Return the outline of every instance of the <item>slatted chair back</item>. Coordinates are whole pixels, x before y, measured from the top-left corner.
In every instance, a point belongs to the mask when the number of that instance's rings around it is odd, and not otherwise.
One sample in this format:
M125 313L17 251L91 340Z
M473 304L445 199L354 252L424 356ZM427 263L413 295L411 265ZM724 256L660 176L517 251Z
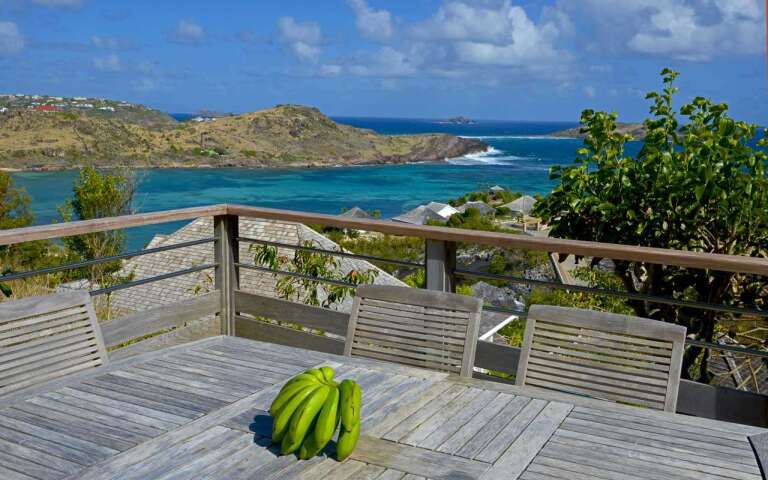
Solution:
M0 395L86 369L107 364L107 355L89 293L83 292L69 292L0 303Z
M474 298L457 294L404 287L369 285L358 287L349 324L344 354L358 356L453 373L468 377L472 376L482 302Z
M675 412L686 331L684 327L644 318L579 309L539 305L530 307L516 380L516 384L548 388L608 400Z

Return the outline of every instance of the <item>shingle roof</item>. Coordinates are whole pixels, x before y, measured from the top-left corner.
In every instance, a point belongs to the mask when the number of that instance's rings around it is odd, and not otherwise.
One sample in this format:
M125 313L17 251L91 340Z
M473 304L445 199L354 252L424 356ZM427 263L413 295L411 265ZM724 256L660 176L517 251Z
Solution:
M470 201L458 207L458 211L462 213L471 208L477 209L481 215L487 215L495 212L494 208L486 203L481 201Z
M528 215L531 211L537 200L533 197L528 195L525 195L517 199L502 206L507 208L512 211L522 213Z
M111 300L113 306L127 313L145 310L177 302L213 290L213 268L195 273L163 280L114 292ZM209 243L140 256L125 262L122 270L124 274L132 272L136 280L214 262L213 245ZM337 244L306 226L301 224L268 220L240 218L239 225L240 236L295 245L308 239L321 248L329 250L340 249ZM211 217L204 217L194 221L166 236L157 236L151 241L152 246L163 246L213 236L213 222ZM271 297L278 297L275 288L277 279L271 273L240 269L241 290ZM379 271L375 284L405 286L402 282L366 261L336 257L339 261L339 273L346 273L353 269L362 270L373 269ZM253 254L249 250L250 243L240 242L240 261L251 263ZM349 311L352 302L348 297L342 305L335 306L338 310ZM293 249L279 248L278 254L293 257Z
M443 221L447 219L433 210L422 205L401 215L391 218L392 221L417 225L424 225L429 220L438 220Z
M339 216L346 217L369 219L373 217L369 213L356 206L340 214Z

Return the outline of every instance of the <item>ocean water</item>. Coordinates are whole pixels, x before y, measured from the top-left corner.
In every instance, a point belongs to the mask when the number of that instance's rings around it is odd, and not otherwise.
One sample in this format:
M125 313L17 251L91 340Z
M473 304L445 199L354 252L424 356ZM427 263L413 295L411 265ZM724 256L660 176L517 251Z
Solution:
M353 118L334 118L340 122L386 134L400 134L442 132L483 139L490 147L488 151L438 163L327 168L323 169L208 169L142 170L138 172L140 181L136 201L136 210L147 212L218 203L235 203L334 214L353 206L381 210L383 217L392 217L428 201L446 201L467 192L498 184L513 190L529 193L547 193L553 186L548 173L550 166L571 164L581 140L546 137L547 133L572 127L574 123L480 121L473 125L445 125L432 120ZM57 172L21 172L12 174L17 184L25 188L32 198L32 207L38 224L50 223L58 218L57 209L71 193L72 182L77 176L77 171ZM127 230L129 249L142 248L156 233L168 233L178 228L184 222L135 228Z

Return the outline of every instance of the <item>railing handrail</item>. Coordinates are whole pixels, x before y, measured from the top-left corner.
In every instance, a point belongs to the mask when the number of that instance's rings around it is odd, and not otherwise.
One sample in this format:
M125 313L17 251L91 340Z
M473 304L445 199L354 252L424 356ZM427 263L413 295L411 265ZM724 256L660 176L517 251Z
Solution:
M5 230L0 231L0 246L30 241L48 239L111 230L219 215L230 215L300 223L320 224L334 227L372 231L388 234L417 237L439 241L473 243L512 249L520 249L631 261L768 276L768 259L753 257L709 253L554 238L533 237L528 235L468 230L445 227L413 225L390 221L351 218L325 214L227 204L214 205L56 224Z
M13 229L0 230L0 246L39 240L44 240L133 227L187 220L210 216L223 215L227 213L227 205L223 204L170 210L119 216L35 226Z

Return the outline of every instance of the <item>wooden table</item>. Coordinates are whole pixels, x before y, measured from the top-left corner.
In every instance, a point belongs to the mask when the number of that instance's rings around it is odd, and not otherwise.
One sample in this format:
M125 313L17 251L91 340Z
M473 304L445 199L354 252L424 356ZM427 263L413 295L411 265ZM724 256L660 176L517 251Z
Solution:
M354 479L485 478L543 480L548 479L760 479L760 474L746 436L766 431L758 428L663 413L545 391L457 377L380 362L330 355L231 337L217 337L116 362L104 368L51 383L25 394L0 398L0 478L5 480L54 479L102 480L111 479ZM354 378L363 386L363 437L351 458L342 463L324 456L301 462L294 456L279 456L270 444L271 419L265 412L283 382L305 368L323 363L336 367L338 377Z

